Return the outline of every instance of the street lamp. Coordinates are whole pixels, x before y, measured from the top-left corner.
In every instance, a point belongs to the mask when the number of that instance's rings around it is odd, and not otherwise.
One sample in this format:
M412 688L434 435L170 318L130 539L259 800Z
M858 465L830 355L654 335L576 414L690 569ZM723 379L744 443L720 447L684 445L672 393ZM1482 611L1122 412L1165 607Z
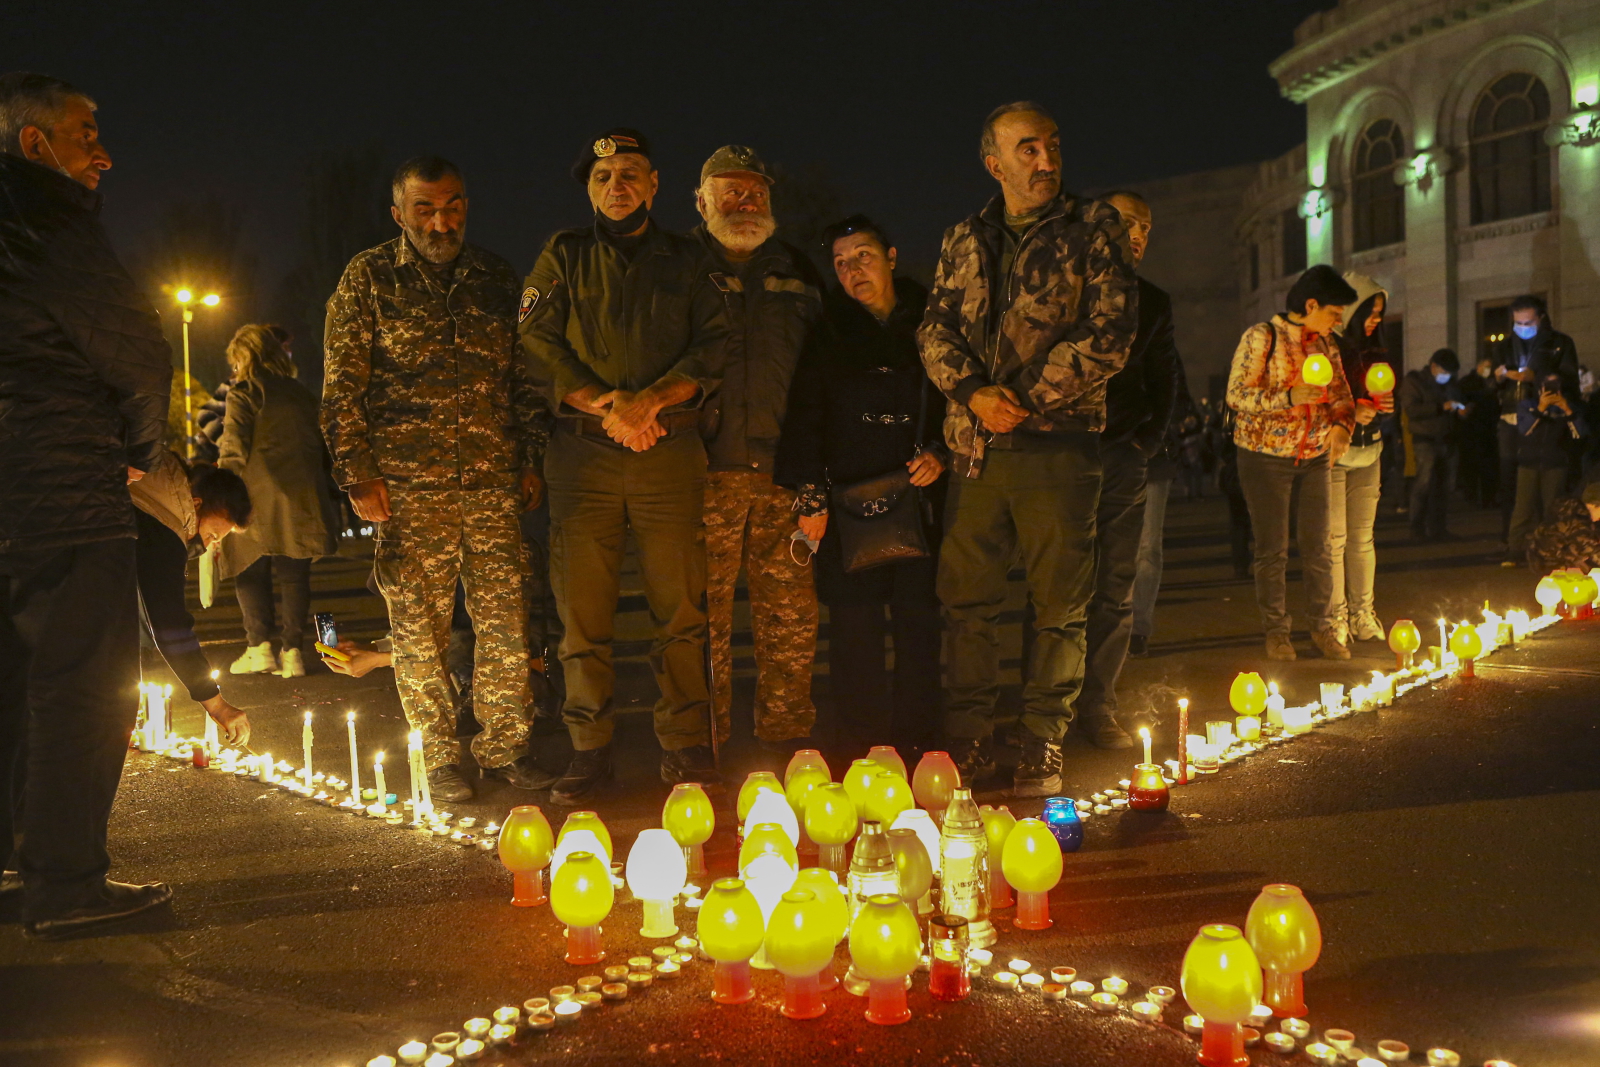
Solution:
M191 384L192 386L189 329L193 319L193 311L190 305L196 300L194 292L186 287L177 290L174 294L182 309L183 367L184 371L185 445L187 458L193 459L195 451L193 441L195 430L192 407ZM220 303L220 296L214 293L203 296L198 302L208 307L217 307Z

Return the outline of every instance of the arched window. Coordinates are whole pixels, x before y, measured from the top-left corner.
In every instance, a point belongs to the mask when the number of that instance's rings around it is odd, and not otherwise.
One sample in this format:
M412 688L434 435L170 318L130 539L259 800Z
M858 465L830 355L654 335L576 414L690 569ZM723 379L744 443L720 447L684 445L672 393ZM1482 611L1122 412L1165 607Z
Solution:
M1357 252L1401 241L1405 238L1404 217L1405 190L1393 182L1393 169L1405 159L1404 137L1397 125L1389 119L1380 119L1367 127L1356 143L1352 169L1353 250Z
M1480 97L1473 110L1470 129L1471 220L1475 224L1547 211L1551 208L1550 169L1551 149L1544 144L1543 134L1550 117L1549 91L1535 75L1515 72L1497 79Z

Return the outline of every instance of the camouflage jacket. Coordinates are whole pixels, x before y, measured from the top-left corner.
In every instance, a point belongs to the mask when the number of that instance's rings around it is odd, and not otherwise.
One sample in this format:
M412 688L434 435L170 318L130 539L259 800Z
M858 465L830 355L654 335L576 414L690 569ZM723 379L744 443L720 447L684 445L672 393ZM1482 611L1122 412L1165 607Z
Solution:
M443 286L403 235L354 257L327 306L322 424L338 484L345 486L382 477L394 488L421 490L491 489L515 486L520 467L537 465L548 433L548 412L515 355L516 275L508 262L476 246L465 245L448 286Z
M1527 542L1527 557L1534 572L1541 575L1563 568L1587 571L1600 565L1600 525L1591 520L1586 505L1575 497L1562 497L1555 501L1548 518L1533 531Z
M684 407L697 407L717 385L728 327L726 305L709 277L716 269L704 247L691 237L670 233L653 222L642 243L629 259L593 227L558 232L548 240L525 284L518 316L525 371L546 393L552 410L559 415L577 415L573 409L560 407L563 398L586 387L640 391L669 376L698 384L701 394Z
M948 398L944 432L958 472L976 476L991 437L967 405L974 392L988 385L1008 386L1031 413L1018 430L1033 435L1070 430L1098 432L1104 427L1107 381L1124 366L1136 330L1138 287L1128 238L1119 213L1110 204L1064 194L1047 207L1041 219L1021 237L1009 276L997 278L1006 245L1003 199L997 197L981 211L946 232L935 282L918 339L922 361L932 381Z

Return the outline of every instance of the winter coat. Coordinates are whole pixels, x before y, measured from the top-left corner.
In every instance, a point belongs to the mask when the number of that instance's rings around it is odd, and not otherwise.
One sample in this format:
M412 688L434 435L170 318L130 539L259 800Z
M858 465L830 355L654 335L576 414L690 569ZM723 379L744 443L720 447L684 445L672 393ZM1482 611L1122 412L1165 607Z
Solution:
M1357 292L1357 302L1345 307L1342 326L1336 335L1342 366L1353 400L1368 400L1376 408L1376 400L1366 386L1366 375L1374 364L1387 363L1395 373L1396 390L1401 375L1389 357L1383 334L1384 327L1381 323L1370 337L1365 332L1365 321L1372 311L1374 299L1382 296L1387 311L1389 292L1367 275L1351 271L1342 276ZM1355 424L1351 443L1352 449L1381 445L1381 422L1393 416L1381 414L1366 425Z
M236 574L262 554L311 559L336 552L339 513L334 501L325 450L318 427L318 404L306 388L292 378L269 374L258 380L237 382L227 396L225 427L219 443L219 466L240 475L249 491L254 516L247 531L223 542L224 574Z
M1519 400L1517 426L1516 466L1538 469L1566 469L1589 432L1583 409L1574 396L1568 395L1570 416L1553 404L1540 413L1537 399Z
M157 520L187 545L198 535L198 520L186 467L181 459L170 451L163 450L153 468L141 479L127 487L134 506Z
M1007 241L1003 199L997 196L984 209L946 232L927 312L918 336L921 358L932 381L948 399L943 431L959 474L979 473L990 436L967 404L978 389L993 385L1009 387L1029 414L1014 434L1099 431L1105 427L1107 382L1124 367L1138 324L1138 287L1130 245L1120 214L1110 204L1062 193L1020 239L1008 277L998 277Z
M1279 313L1270 322L1256 324L1244 332L1232 361L1225 399L1236 415L1233 437L1237 447L1278 457L1307 460L1327 453L1329 432L1335 425L1351 431L1354 425L1353 403L1336 344L1328 337L1311 334ZM1328 403L1293 405L1290 396L1291 389L1302 383L1302 365L1311 354L1321 354L1331 361L1334 376L1327 387Z
M1455 410L1445 411L1444 404L1449 401L1461 402L1460 392L1454 380L1446 384L1439 384L1427 368L1409 371L1401 384L1397 397L1397 407L1405 416L1412 438L1445 442L1454 441L1458 436L1463 419Z
M1104 443L1117 443L1134 440L1147 457L1161 451L1180 393L1185 387L1183 366L1175 342L1170 295L1146 279L1138 277L1138 326L1125 366L1108 381L1106 399L1106 423L1101 435Z
M743 264L727 264L719 245L702 224L694 233L721 269L710 276L727 304L730 330L724 348L722 385L706 402L706 425L713 427L706 443L710 469L771 471L797 362L822 311L823 283L814 266L798 248L770 238Z
M166 434L172 368L158 315L115 255L99 218L100 195L57 172L13 155L0 154L0 552L39 550L136 535L134 511L127 488L127 467L148 471L156 462Z
M1565 388L1577 389L1579 368L1575 345L1571 337L1552 328L1548 322L1543 322L1534 338L1526 343L1511 333L1495 344L1491 356L1497 369L1504 368L1508 370L1532 369L1534 378L1528 382L1519 382L1500 377L1497 388L1501 415L1516 415L1519 400L1538 398L1540 379L1549 374L1559 374Z
M895 279L896 307L882 324L856 300L835 289L825 297L823 319L802 356L790 391L788 410L777 454L775 482L792 489L846 485L902 469L915 454L919 418L923 422L924 446L941 453L938 425L945 400L929 382L918 357L915 333L922 319L929 292L912 279ZM836 524L830 521L815 564L819 593L827 603L847 597L887 600L891 586L889 570L926 561L890 565L845 577ZM921 491L935 517L942 515L945 477ZM935 545L938 539L936 524L926 532Z

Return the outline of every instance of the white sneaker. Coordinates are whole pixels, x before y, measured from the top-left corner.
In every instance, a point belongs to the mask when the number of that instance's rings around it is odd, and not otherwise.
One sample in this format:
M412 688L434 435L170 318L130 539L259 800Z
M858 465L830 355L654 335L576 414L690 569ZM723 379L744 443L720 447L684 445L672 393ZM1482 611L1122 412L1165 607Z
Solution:
M1352 631L1356 640L1366 641L1381 640L1385 638L1386 632L1373 611L1366 611L1356 614L1352 626Z
M306 675L303 654L299 649L291 648L283 650L281 657L282 668L278 673L284 678L302 677Z
M230 673L235 675L267 673L275 673L278 669L278 662L272 650L270 642L263 642L257 645L247 647L243 655L230 665Z

